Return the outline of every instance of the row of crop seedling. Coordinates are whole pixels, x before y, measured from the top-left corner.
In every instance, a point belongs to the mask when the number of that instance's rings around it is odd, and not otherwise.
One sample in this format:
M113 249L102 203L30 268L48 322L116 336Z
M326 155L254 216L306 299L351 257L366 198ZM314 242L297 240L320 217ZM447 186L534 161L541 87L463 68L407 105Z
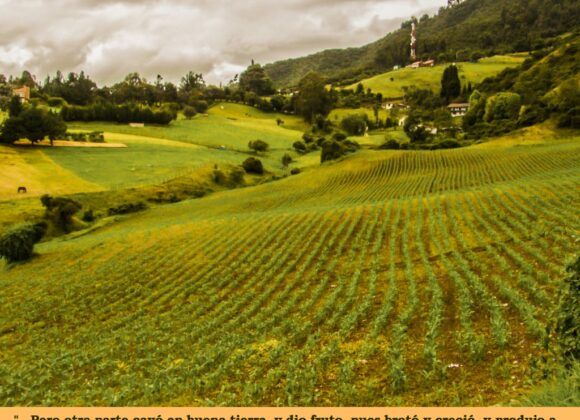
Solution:
M352 249L348 258L350 267L353 272L351 281L347 293L346 299L335 312L329 322L330 328L333 329L336 324L341 323L338 327L341 338L345 340L356 330L362 317L370 310L376 291L376 277L368 274L362 275L362 271L366 265L365 263L368 251L373 251L369 244L378 242L377 236L381 234L381 230L377 226L382 215L382 208L373 207L369 212L375 215L370 222L366 232L360 232L359 237L360 239ZM367 279L367 291L366 295L361 296L362 301L357 303L360 288L359 283L361 279Z
M208 264L208 269L202 271L195 281L183 281L183 286L175 289L182 289L186 296L199 296L193 302L184 304L177 308L173 308L172 313L176 318L184 317L194 319L198 322L205 317L220 310L226 304L226 300L219 300L219 293L235 293L239 288L240 284L236 280L242 281L242 277L232 278L234 273L242 266L252 260L260 249L259 244L270 246L278 241L282 232L297 220L287 219L281 219L274 225L270 219L264 226L266 234L261 241L256 241L256 229L244 230L244 235L237 236L236 241L226 233L225 237L231 242L226 244L225 250L231 250L236 257L231 264ZM220 283L223 277L228 276L229 283ZM213 261L219 261L218 257ZM223 247L219 248L224 251Z
M323 279L318 286L313 289L311 280L316 278L320 271L327 267L332 271L334 248L338 242L348 240L352 231L347 231L348 224L341 217L336 217L334 225L325 231L323 235L317 235L313 238L309 238L311 244L316 239L314 246L308 243L303 245L308 251L299 267L287 273L283 272L278 275L279 280L286 284L283 290L276 295L275 299L270 299L268 304L261 312L260 316L256 317L249 325L250 329L256 328L260 331L270 331L278 325L288 319L291 312L304 307L306 302L303 298L307 294L320 296L324 289L324 284L328 281ZM361 217L359 212L358 217L351 219L351 230L357 224ZM295 278L292 282L287 279L291 275ZM295 292L290 296L291 291Z
M508 300L511 304L515 306L524 321L529 332L536 337L541 337L543 334L543 328L533 315L536 312L534 307L529 304L516 290L507 285L507 282L496 275L492 275L493 283L498 289L503 297ZM503 256L489 245L486 248L488 254L492 256L504 273L504 275L508 275L513 272L510 266L508 265ZM480 223L484 224L485 228L491 230L492 228L489 222L480 217L478 217ZM509 248L502 244L501 245L506 254L514 254ZM473 204L469 200L469 205Z
M237 334L241 334L242 331L246 331L246 336L248 336L251 332L246 329L248 328L243 328L244 326L234 322L235 325L231 325L234 330L238 330ZM222 365L220 369L227 369L231 365L232 361L227 359ZM215 338L219 340L222 334L221 330L214 334ZM312 235L307 235L307 237L314 238L320 237L312 232ZM225 324L232 324L232 320L225 320ZM227 342L224 345L227 349L229 346ZM222 329L227 329L227 325L224 325ZM305 253L308 247L304 248Z
M512 194L499 196L495 189L493 194L497 197L496 204L501 203L505 210L511 214L509 220L514 229L519 230L515 233L518 245L522 246L525 251L534 258L534 260L542 265L544 269L549 269L554 274L559 274L560 268L556 266L545 257L545 253L549 251L549 245L543 236L536 235L532 236L533 244L541 246L541 252L536 248L532 247L526 242L521 239L526 237L524 232L531 232L536 222L530 215L530 209L525 207L520 203L514 200ZM523 226L522 221L527 219L531 227ZM509 206L511 202L514 206Z
M401 218L402 208L399 200L391 200L391 208L395 206L395 215L392 224L386 225L391 229L388 233L389 237L388 246L388 254L386 260L389 266L388 273L388 283L383 296L381 305L374 319L371 324L371 328L369 332L369 339L374 340L383 333L393 310L397 293L396 267L395 263L397 254L396 249L397 242L396 240Z
M481 276L473 272L464 259L457 259L458 264L467 277L470 285L477 297L490 314L491 332L498 347L502 349L507 346L509 339L509 327L504 315L501 305L495 297L489 290L483 281ZM489 269L489 261L469 250L464 254L471 264L479 269L481 274ZM454 201L456 214L470 215L469 211L465 206L465 201L460 202ZM469 216L464 218L468 227L474 232L478 232ZM489 245L485 243L484 239L478 236L478 245L485 248L489 254L490 249ZM498 257L497 253L491 252L492 256ZM499 261L501 265L504 261Z
M390 344L386 354L387 362L389 366L389 373L392 390L396 393L403 391L406 387L408 378L405 366L405 350L404 345L408 329L417 309L419 302L417 294L417 287L415 275L413 268L412 257L409 248L409 233L411 229L411 207L409 204L406 209L405 220L401 238L402 252L403 259L405 266L404 273L405 281L407 284L407 298L404 304L404 308L400 311L398 319L392 330L390 338Z
M434 272L426 251L419 224L417 224L416 237L418 248L422 263L425 268L428 282L428 290L431 295L430 306L426 324L425 341L423 351L423 357L425 361L428 372L440 371L440 360L438 357L438 348L437 344L443 317L444 306L443 293L437 277ZM439 239L436 233L435 223L436 221L432 214L432 209L430 205L427 212L428 218L428 237L433 241L438 241ZM421 200L421 207L424 205Z
M318 376L324 374L324 370L319 368L319 363L316 359L305 366L296 366L288 373L288 383L286 388L288 401L301 401L301 404L312 405L313 401L312 396L316 394L313 387L316 385ZM304 328L299 328L291 338L295 345L299 345L306 340L305 348L300 349L300 354L304 357L308 357L313 353L310 347L312 340L310 339L312 332L316 325L316 320L323 321L325 328L332 328L333 321L332 320L333 316L324 321L320 314L327 313L326 308L339 310L340 305L336 306L337 298L345 287L346 282L339 278L339 284L334 290L330 297L315 316L315 324L313 325L308 322L303 323ZM372 230L368 217L364 217L364 222L356 239L348 241L350 245L355 247L362 239L362 232ZM334 259L332 264L327 269L330 271L335 270L338 259ZM347 238L352 236L354 226L359 222L351 224ZM361 263L363 258L359 257L357 262ZM310 307L312 302L307 302L306 306ZM342 248L345 244L343 241L339 247ZM300 392L295 391L300 388ZM359 219L361 215L359 212Z
M268 263L246 271L243 276L235 276L230 272L230 282L236 289L224 299L220 312L216 317L210 314L205 318L210 318L200 331L199 336L205 339L219 333L228 325L237 320L254 300L258 296L264 292L271 283L271 274L292 260L296 260L300 257L294 257L285 249L288 244L295 244L305 237L315 237L322 229L328 228L329 220L324 221L320 215L310 218L303 230L294 229L289 237L279 235L274 244L273 251L268 257ZM261 250L265 253L270 250Z
M453 263L442 250L444 249L439 248L439 253L441 257L441 261L453 283L455 289L458 302L458 314L461 330L456 332L456 340L460 348L470 356L472 360L477 361L482 359L485 353L485 340L482 334L476 332L473 325L474 305L472 296L469 288L464 278L459 273ZM442 218L443 209L440 197L436 201L435 213L437 221L442 233L443 238L451 236ZM460 255L456 250L451 253L454 259L460 259Z

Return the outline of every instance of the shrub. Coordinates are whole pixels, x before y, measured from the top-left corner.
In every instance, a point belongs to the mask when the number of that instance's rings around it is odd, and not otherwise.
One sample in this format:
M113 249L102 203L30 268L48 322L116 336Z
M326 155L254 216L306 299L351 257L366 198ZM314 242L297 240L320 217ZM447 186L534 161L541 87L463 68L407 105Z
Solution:
M393 139L389 139L383 144L379 147L380 149L385 150L397 150L401 148L401 146L398 141L397 141Z
M309 152L315 151L319 149L317 142L314 142L309 144L308 143L307 150Z
M296 175L302 172L301 171L299 168L293 168L290 173L292 174L290 175Z
M298 141L293 144L293 148L299 153L303 153L302 154L307 152L307 144L301 141Z
M259 140L251 141L249 142L248 147L256 152L264 152L268 150L269 146L267 142L257 139Z
M55 227L67 233L72 230L73 221L72 218L77 212L81 210L82 206L81 204L71 199L62 197L53 197L49 195L44 195L39 198L46 211L46 218L52 222Z
M564 281L563 287L558 308L556 332L558 335L559 350L564 358L565 365L569 367L576 361L580 360L580 341L579 337L580 321L580 257L577 257L575 261L566 267L566 271L570 274Z
M244 161L242 165L246 173L252 173L256 174L261 175L265 172L264 171L262 163L259 159L252 157L250 157Z
M50 97L49 99L48 97L47 104L51 107L60 107L66 104L66 102L63 98L57 97Z
M281 161L283 166L286 167L291 163L293 162L293 158L287 153L286 153L282 156Z
M6 259L9 263L26 261L32 257L34 248L34 245L40 241L46 232L47 229L47 225L44 221L36 224L29 224L18 227L8 232L0 238L0 256Z
M366 115L352 114L342 119L341 124L341 128L345 131L350 135L359 135L359 136L364 134L367 128L368 118Z
M90 210L86 210L83 214L82 219L84 222L94 222L96 218L92 209L88 209Z
M227 178L223 171L216 169L215 169L212 174L213 182L219 185L225 185L227 181Z
M460 148L461 144L456 140L452 139L447 139L433 145L432 149L447 149Z
M350 140L344 140L342 143L342 144L344 148L347 153L353 153L360 149L360 145L356 141Z
M335 160L343 156L344 156L345 152L344 147L340 143L333 140L328 140L323 143L322 147L321 158L321 163L332 160Z
M302 137L304 143L308 144L313 142L314 140L314 136L310 134L306 133L304 133Z
M199 113L204 113L208 110L209 106L207 102L203 100L200 100L194 103L195 110Z
M347 139L347 135L341 132L337 132L333 134L332 138L336 141L343 141Z
M147 209L147 205L143 202L137 202L133 203L126 203L121 205L117 207L109 208L108 213L109 216L116 215L121 215L133 213L141 211Z
M183 113L186 118L186 119L190 119L194 117L197 113L196 109L193 107L189 106L185 106L183 112Z
M232 186L243 185L245 181L244 180L244 171L236 168L230 173L229 179Z

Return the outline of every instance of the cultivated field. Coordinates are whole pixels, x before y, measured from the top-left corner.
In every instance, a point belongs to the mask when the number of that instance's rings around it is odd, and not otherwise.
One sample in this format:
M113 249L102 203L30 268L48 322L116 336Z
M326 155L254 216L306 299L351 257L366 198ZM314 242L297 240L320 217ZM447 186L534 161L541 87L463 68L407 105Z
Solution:
M508 401L530 387L540 375L534 367L541 356L546 324L565 262L578 249L579 138L558 139L545 137L534 145L516 137L466 149L431 152L394 151L362 152L346 160L276 182L245 189L216 193L206 198L155 208L84 236L38 245L39 255L29 263L0 271L0 402L4 405L380 405L488 405Z
M374 93L382 93L384 98L402 98L404 95L404 87L415 87L423 89L430 89L437 92L441 89L440 82L446 65L439 65L432 68L425 68L411 69L405 68L381 74L365 80L361 81L365 89L371 88ZM467 85L470 81L473 86L487 78L497 74L507 67L515 67L521 64L526 58L526 54L516 54L505 56L496 56L482 59L475 63L468 63L462 62L457 64L462 85ZM356 89L357 84L346 87L350 89Z

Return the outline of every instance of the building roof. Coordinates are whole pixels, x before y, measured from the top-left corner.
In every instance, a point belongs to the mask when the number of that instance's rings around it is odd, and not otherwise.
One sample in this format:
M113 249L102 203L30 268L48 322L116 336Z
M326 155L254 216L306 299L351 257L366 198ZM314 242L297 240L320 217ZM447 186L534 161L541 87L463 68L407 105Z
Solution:
M463 108L468 107L471 105L468 103L452 103L448 105L448 108Z

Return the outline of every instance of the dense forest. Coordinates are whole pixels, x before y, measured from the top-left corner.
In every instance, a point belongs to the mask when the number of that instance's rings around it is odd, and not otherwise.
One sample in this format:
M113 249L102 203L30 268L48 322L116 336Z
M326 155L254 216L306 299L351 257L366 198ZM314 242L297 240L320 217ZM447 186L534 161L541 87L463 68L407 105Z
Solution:
M573 0L515 0L507 2L492 0L467 0L451 8L441 8L436 16L430 17L426 15L418 19L418 58L423 59L433 58L440 62L466 61L496 54L541 49L553 37L569 31L580 19L580 2ZM409 37L412 20L403 22L400 29L375 42L359 48L329 50L301 58L285 60L265 66L266 72L278 87L293 87L307 72L316 71L333 83L351 83L365 77L390 70L394 65L406 65L409 61Z

